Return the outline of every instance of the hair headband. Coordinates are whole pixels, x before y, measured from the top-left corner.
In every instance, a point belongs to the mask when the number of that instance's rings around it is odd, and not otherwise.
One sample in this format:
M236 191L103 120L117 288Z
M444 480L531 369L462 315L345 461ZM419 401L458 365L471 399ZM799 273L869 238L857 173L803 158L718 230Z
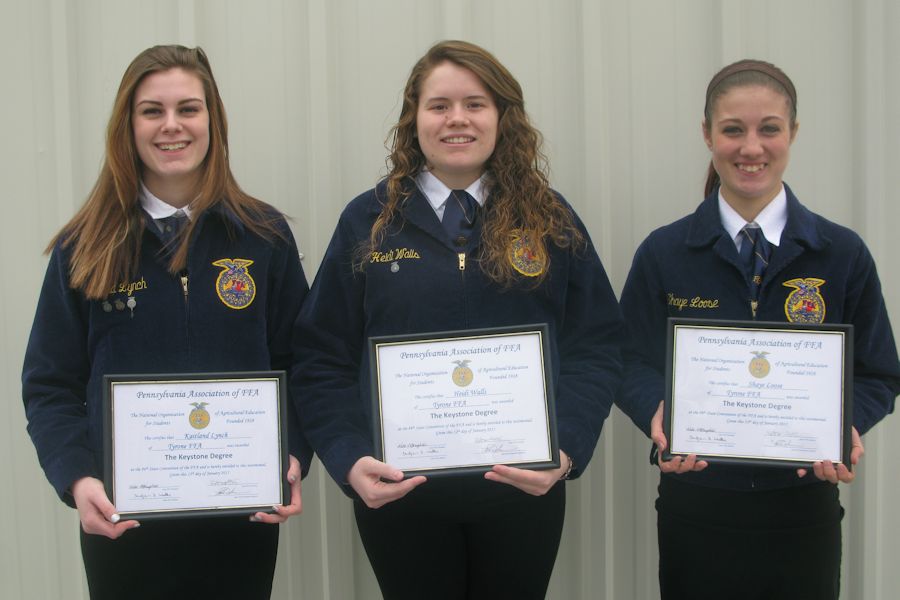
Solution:
M768 76L780 84L786 92L792 103L795 112L797 108L797 97L794 85L784 72L770 63L752 59L744 59L727 66L718 72L709 83L706 94L706 100L704 114L708 113L711 96L719 84L728 77L737 73L748 71L758 72Z

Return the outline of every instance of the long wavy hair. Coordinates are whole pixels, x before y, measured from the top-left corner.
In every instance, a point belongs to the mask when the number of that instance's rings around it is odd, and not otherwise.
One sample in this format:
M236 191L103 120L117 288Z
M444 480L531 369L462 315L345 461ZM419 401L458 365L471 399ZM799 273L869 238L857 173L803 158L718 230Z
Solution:
M535 286L542 282L549 270L548 242L565 249L583 244L584 237L576 226L573 212L550 191L547 160L541 151L542 135L531 124L525 110L522 89L510 72L491 54L479 46L463 41L442 41L433 46L413 67L405 87L399 120L391 130L387 142L390 152L387 161L386 196L383 207L357 257L357 268L364 268L365 258L380 247L399 209L414 192L413 178L428 165L418 140L416 120L421 90L425 80L438 65L448 62L471 71L489 91L498 109L498 127L495 149L485 165L489 183L489 199L482 212L482 229L481 248L478 260L481 270L492 280L504 286L522 280L508 258L511 242L516 236L527 235L530 250L545 261L542 274L533 278Z
M84 204L69 222L54 237L45 251L50 252L57 243L72 248L70 267L70 285L90 299L102 299L119 282L129 279L134 275L140 260L141 241L145 226L138 197L143 166L136 149L132 124L134 92L147 75L179 68L194 75L202 82L209 116L209 149L199 168L202 170L194 197L190 204L194 216L220 204L250 230L268 239L285 236L276 226L277 215L269 206L245 193L236 182L228 161L227 121L223 104L208 59L201 48L187 48L178 44L150 47L138 54L125 71L116 96L107 128L104 159L100 173ZM188 250L188 240L199 219L193 218L172 253L168 267L170 272L177 273L185 267Z
M769 89L783 96L788 103L789 117L789 125L792 131L796 129L797 105L797 94L793 83L783 71L772 63L753 59L744 59L724 67L712 77L708 86L704 111L704 129L710 135L713 115L718 100L732 89L739 87L761 86ZM704 197L708 197L721 182L711 160L707 170L707 177L704 189Z

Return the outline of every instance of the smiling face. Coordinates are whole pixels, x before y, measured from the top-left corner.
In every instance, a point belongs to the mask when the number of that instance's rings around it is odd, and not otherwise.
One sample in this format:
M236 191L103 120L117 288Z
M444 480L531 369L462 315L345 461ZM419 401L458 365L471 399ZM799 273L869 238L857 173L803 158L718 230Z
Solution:
M712 122L703 124L704 139L712 153L712 163L721 181L721 192L726 201L741 215L754 217L780 192L784 170L788 165L790 148L797 131L797 123L791 124L789 101L785 96L766 86L753 85L732 88L716 100L712 115Z
M132 107L132 126L136 149L143 166L142 179L152 193L172 205L181 207L188 203L199 178L200 169L209 147L209 117L203 85L200 79L190 72L176 68L146 75L135 91Z
M464 189L481 176L496 144L499 115L494 99L479 78L471 71L450 62L442 62L422 81L416 117L416 128L418 140L429 170L451 189Z

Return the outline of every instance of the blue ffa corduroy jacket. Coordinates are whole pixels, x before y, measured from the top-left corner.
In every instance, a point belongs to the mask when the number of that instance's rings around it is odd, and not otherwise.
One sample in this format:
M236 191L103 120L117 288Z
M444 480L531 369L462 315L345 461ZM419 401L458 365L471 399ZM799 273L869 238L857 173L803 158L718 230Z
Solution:
M222 208L214 208L201 215L190 244L186 284L168 272L157 229L149 220L142 239L140 264L132 281L122 282L103 301L88 301L69 285L70 248L56 247L52 253L44 281L24 361L23 394L29 432L47 477L64 502L74 506L69 490L72 483L85 475L102 479L103 455L102 377L106 374L143 374L290 369L292 363L291 328L308 289L293 236L282 218L279 226L287 239L267 241L252 233ZM250 303L217 290L217 279L226 267L212 264L221 259L243 259L253 261L246 270L255 282L256 292ZM289 451L299 459L306 474L312 454L300 433L292 403L288 403Z
M576 252L551 247L551 267L547 279L535 290L526 279L506 290L488 280L477 264L481 219L464 248L453 246L427 199L417 190L407 199L378 252L366 256L363 272L354 272L353 261L360 244L368 240L373 223L380 213L385 192L384 183L354 199L342 214L297 325L294 350L300 361L292 382L304 432L333 478L350 494L346 476L357 459L373 453L369 367L367 339L371 336L454 330L546 322L549 326L560 448L572 457L578 474L587 467L620 380L621 317L605 272L580 220L577 224L589 244Z
M816 322L813 312L822 311L825 323L854 324L854 359L853 424L862 435L892 410L900 387L900 365L874 261L858 234L818 216L802 206L787 186L788 219L778 247L774 248L761 285L756 320L782 322L803 317ZM665 393L666 321L668 317L752 320L747 280L734 243L721 225L716 189L693 214L652 232L638 249L620 300L629 339L625 352L625 379L616 402L648 436L650 421ZM674 476L703 485L739 489L784 487L817 481L811 474L801 480L793 469L772 469L710 465L705 471ZM812 301L807 303L796 291L802 282Z

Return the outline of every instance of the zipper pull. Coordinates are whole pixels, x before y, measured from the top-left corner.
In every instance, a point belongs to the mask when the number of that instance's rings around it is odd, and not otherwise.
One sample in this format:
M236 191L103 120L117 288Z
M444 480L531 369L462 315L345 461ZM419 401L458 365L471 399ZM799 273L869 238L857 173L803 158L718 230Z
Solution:
M181 282L185 301L187 301L188 297L188 275L185 271L180 277Z
M464 271L466 267L466 257L465 253L458 253L458 267L460 271Z
M753 319L756 319L758 305L758 301L756 300L751 300L750 303L752 314Z

